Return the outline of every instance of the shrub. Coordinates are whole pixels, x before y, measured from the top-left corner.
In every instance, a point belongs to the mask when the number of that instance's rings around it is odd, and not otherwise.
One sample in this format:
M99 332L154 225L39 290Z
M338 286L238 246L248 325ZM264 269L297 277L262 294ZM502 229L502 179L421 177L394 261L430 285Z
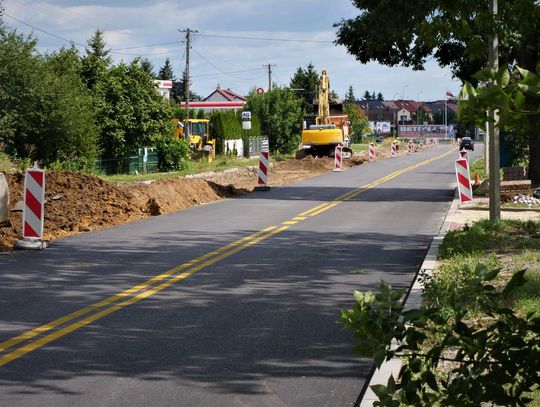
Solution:
M187 168L187 164L190 159L191 152L186 141L169 136L165 136L155 140L158 154L159 168L163 171L173 171Z

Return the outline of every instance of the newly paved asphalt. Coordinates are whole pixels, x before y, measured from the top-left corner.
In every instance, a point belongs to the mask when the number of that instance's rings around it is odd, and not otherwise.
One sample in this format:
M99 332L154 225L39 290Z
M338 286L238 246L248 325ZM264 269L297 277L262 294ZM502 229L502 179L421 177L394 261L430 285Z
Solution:
M114 309L109 308L131 297L125 296L53 326L45 326L41 332L0 352L0 406L310 406L353 406L370 371L371 361L352 354L353 337L336 323L341 310L353 304L352 290L376 289L381 278L399 287L408 287L422 261L432 236L438 232L453 196L455 148L451 154L393 178L327 210L301 220L265 238L230 252L222 247L270 226L278 227L298 215L396 171L449 151L451 146L442 146L421 153L367 164L339 173L330 173L292 185L200 206L175 214L53 242L46 251L22 252L0 257L0 348L11 338L100 301L217 249L213 262L201 260L191 274L158 291L149 291L140 299Z

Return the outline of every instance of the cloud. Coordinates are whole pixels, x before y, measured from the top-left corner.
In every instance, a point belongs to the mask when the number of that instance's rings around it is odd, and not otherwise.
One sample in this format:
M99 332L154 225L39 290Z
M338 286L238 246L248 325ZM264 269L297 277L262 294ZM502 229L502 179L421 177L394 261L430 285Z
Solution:
M233 37L246 37L333 41L336 35L333 25L342 18L350 18L358 14L358 10L347 0L324 1L316 0L203 0L196 1L107 0L5 0L6 13L44 30L84 45L97 28L104 30L107 45L113 49L115 61L128 61L139 55L149 58L157 69L163 65L166 57L170 58L177 76L181 75L185 65L183 35L177 30L187 28L196 29L200 34ZM440 98L446 89L457 92L457 84L453 82L449 71L441 69L433 62L427 63L425 72L417 72L404 68L389 68L373 63L361 65L341 47L328 43L261 41L195 35L192 42L191 63L192 85L198 94L207 95L219 84L246 94L253 87L267 87L267 76L262 64L273 63L273 81L286 86L297 68L312 62L318 70L327 66L333 89L343 96L350 85L354 87L356 95L360 96L366 89L383 93L387 99L397 94L401 97L404 85L408 98L415 98L420 91L423 98ZM60 40L35 31L41 50L53 51L66 43ZM31 28L6 18L6 22L25 33L30 32ZM144 45L171 43L173 44L150 47L140 47Z

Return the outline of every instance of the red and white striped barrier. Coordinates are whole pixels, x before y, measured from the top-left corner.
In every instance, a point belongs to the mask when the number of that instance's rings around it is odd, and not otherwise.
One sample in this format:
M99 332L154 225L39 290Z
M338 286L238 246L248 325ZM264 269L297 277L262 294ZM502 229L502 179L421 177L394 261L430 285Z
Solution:
M373 142L372 141L369 145L369 161L371 162L375 161L375 146Z
M460 151L459 152L460 159L461 158L467 159L468 162L469 158L469 155L467 150L464 149Z
M342 146L340 145L336 145L335 150L335 159L334 172L341 172L342 170L342 158L343 160L342 151Z
M258 184L255 188L255 190L268 190L271 188L267 185L268 183L268 179L269 157L269 152L264 151L260 153L260 159L258 171Z
M469 170L468 160L464 158L460 158L455 161L455 165L459 196L461 203L471 202L473 200L473 196Z
M41 240L43 234L44 216L45 190L45 172L36 166L26 170L24 186L23 227L23 240L19 240L14 247L24 249L42 249L47 247L47 243Z
M391 157L395 157L397 156L396 147L396 142L394 141L392 141L391 148Z
M409 140L408 145L408 150L407 154L412 154L414 151L414 145L412 141L413 140Z

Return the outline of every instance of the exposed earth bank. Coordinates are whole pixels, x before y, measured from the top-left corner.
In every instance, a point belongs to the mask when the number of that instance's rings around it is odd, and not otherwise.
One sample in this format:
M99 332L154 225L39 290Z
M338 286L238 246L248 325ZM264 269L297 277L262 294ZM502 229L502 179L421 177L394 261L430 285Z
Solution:
M257 168L247 168L214 173L149 182L141 182L125 184L116 184L105 181L93 175L67 172L46 172L46 182L44 240L51 240L82 232L95 231L119 224L181 210L200 204L251 192L256 185L257 177ZM269 185L274 186L292 183L302 179L318 175L333 170L334 159L307 157L301 160L290 160L273 163L269 171ZM0 251L11 251L17 239L21 238L21 221L22 195L24 174L6 175L8 182L11 206L10 219L11 227L0 227ZM344 167L358 165L367 160L365 153L344 162Z

